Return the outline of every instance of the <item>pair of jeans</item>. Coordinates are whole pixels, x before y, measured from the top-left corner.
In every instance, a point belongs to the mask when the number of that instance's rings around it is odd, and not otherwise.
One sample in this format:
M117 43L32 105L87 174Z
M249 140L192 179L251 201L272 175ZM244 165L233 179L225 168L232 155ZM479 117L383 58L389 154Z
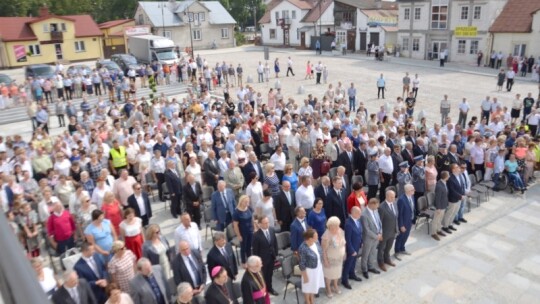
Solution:
M349 111L356 111L356 98L353 96L349 96Z
M519 174L516 172L510 173L509 171L508 175L510 179L513 183L515 188L517 188L521 190L525 188L524 184Z

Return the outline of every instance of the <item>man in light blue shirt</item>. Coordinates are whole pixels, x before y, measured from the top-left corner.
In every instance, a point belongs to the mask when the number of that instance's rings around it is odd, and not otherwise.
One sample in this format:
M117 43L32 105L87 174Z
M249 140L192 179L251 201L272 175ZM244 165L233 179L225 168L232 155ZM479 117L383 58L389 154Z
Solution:
M351 86L348 89L347 93L349 97L349 111L356 111L356 96L357 92L355 86L354 88L354 83L351 82Z
M385 80L382 73L380 74L380 78L377 79L378 95L378 99L380 99L381 93L382 91L382 98L385 99L384 95L385 87Z

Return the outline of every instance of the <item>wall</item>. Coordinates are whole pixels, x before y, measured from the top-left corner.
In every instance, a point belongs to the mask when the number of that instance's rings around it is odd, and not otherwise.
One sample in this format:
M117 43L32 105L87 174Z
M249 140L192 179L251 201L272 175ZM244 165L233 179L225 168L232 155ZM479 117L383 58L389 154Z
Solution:
M279 26L275 16L276 12L279 12L279 18L283 18L283 11L288 11L289 17L291 24L289 32L289 45L300 46L300 35L297 35L297 29L298 29L306 25L299 21L306 15L308 11L299 9L299 8L287 1L284 1L272 9L270 16L270 23L261 24L261 36L263 45L283 45L284 40L283 35L284 34L283 29ZM270 38L270 29L274 29L276 33L275 38ZM292 19L292 11L296 11L296 18ZM308 32L306 32L306 36L308 36Z

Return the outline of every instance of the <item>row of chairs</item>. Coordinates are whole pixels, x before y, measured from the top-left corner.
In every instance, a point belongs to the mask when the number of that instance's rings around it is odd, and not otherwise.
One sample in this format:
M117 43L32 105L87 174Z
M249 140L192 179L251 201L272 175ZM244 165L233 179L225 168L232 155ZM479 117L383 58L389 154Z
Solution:
M468 174L471 185L471 191L467 195L468 199L467 202L467 206L469 213L471 210L471 200L476 200L477 207L479 207L483 198L488 202L490 195L490 191L494 194L495 183L492 181L484 180L481 171L477 171L476 174ZM435 193L431 192L417 199L416 205L419 214L418 219L415 225L415 229L422 223L426 224L428 236L430 233L430 223L434 217L435 209L434 205L435 199Z

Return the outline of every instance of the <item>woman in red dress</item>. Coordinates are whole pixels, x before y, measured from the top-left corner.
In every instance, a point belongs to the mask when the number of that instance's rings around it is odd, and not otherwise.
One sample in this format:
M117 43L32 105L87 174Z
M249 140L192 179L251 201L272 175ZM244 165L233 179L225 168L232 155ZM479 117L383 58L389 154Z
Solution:
M142 245L144 241L144 237L142 223L142 219L137 217L136 217L134 208L127 208L124 212L124 220L119 224L120 230L120 234L124 241L126 247L134 253L138 261L142 256Z
M347 210L350 215L352 207L357 206L361 209L364 209L366 206L368 201L366 195L363 190L363 186L361 182L355 182L352 187L352 191L353 190L347 199Z
M118 236L120 232L119 226L123 219L122 216L122 212L119 201L117 200L112 192L106 192L104 196L101 210L104 212L105 218L111 221L111 223L115 229Z

